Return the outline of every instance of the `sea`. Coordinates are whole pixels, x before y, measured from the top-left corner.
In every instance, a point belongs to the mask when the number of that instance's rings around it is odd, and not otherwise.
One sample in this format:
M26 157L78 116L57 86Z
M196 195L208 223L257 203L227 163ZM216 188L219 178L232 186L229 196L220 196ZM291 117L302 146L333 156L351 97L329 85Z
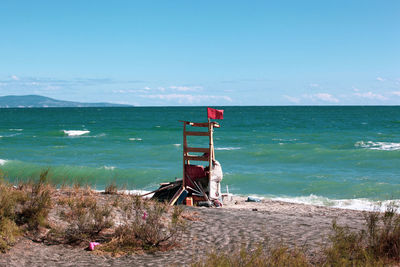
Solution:
M400 106L238 106L234 107L216 107L224 110L224 120L218 120L221 127L214 130L215 154L223 169L222 191L238 195L273 199L291 202L363 210L378 209L389 203L400 203ZM125 107L121 108L14 108L0 109L0 176L13 183L35 179L44 171L49 170L48 178L57 185L78 183L102 190L112 182L122 189L151 191L159 187L159 183L171 181L182 177L182 120L197 122L207 122L206 107ZM189 137L189 146L198 147L208 147L208 137Z

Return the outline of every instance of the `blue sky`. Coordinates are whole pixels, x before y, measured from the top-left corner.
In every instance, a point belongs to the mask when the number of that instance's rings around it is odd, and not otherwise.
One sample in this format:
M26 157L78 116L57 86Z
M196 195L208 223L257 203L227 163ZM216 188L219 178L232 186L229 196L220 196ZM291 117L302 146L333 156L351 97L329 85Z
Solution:
M204 105L400 105L400 1L198 1L88 1L3 1L0 5L0 95L38 94L65 100L92 102L104 101L145 106Z

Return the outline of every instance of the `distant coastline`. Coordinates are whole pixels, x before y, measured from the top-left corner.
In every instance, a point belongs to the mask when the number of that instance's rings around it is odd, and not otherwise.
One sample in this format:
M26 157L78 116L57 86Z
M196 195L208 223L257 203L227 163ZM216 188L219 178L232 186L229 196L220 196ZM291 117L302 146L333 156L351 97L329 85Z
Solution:
M131 105L119 104L104 102L95 103L77 102L60 100L38 95L9 95L0 97L0 108L45 108L68 107L134 107Z

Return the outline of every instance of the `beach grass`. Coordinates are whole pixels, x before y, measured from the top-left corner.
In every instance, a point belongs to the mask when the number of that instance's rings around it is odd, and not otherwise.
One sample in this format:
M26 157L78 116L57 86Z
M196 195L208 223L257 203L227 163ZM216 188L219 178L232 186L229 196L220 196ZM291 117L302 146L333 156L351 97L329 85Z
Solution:
M186 225L182 216L183 208L176 206L172 208L165 203L150 201L145 200L138 196L133 196L124 201L120 201L118 205L124 212L124 220L123 224L117 227L111 240L104 245L100 247L101 251L110 253L114 255L127 254L131 254L138 251L155 251L159 250L164 251L172 248L177 245L176 241L182 234L185 230Z
M48 171L42 172L38 181L34 182L29 182L21 184L17 187L13 186L2 180L0 180L0 251L5 252L15 243L18 237L23 233L30 234L39 230L39 227L47 227L47 217L52 206L51 195L54 189L51 185L47 183L47 177Z
M208 267L212 266L219 267L261 267L267 266L271 267L280 266L285 266L302 267L313 266L307 258L304 252L298 249L289 249L289 247L282 245L278 245L267 248L260 244L257 248L250 250L245 248L241 248L231 252L212 251L202 260L196 262L191 265L193 267Z
M117 194L118 192L118 188L116 184L114 183L116 182L113 182L109 184L105 187L105 189L104 193L107 194Z
M59 215L67 224L67 226L61 229L53 228L50 232L48 238L57 237L60 243L79 244L86 241L86 242L98 238L101 232L112 227L113 223L111 211L112 207L109 205L100 205L97 200L95 195L90 193L87 189L80 190L75 188L74 192L75 194L61 198L57 202L60 207Z

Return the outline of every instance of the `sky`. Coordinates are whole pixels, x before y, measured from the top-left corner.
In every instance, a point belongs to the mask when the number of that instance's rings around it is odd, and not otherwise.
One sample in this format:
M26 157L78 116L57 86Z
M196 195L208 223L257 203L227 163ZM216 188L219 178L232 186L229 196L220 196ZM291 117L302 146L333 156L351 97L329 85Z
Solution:
M14 1L1 0L0 5L0 96L35 94L65 100L87 102L110 102L144 106L309 105L400 105L400 0L329 1L244 1L206 1L185 0L109 1L70 0L66 1Z

